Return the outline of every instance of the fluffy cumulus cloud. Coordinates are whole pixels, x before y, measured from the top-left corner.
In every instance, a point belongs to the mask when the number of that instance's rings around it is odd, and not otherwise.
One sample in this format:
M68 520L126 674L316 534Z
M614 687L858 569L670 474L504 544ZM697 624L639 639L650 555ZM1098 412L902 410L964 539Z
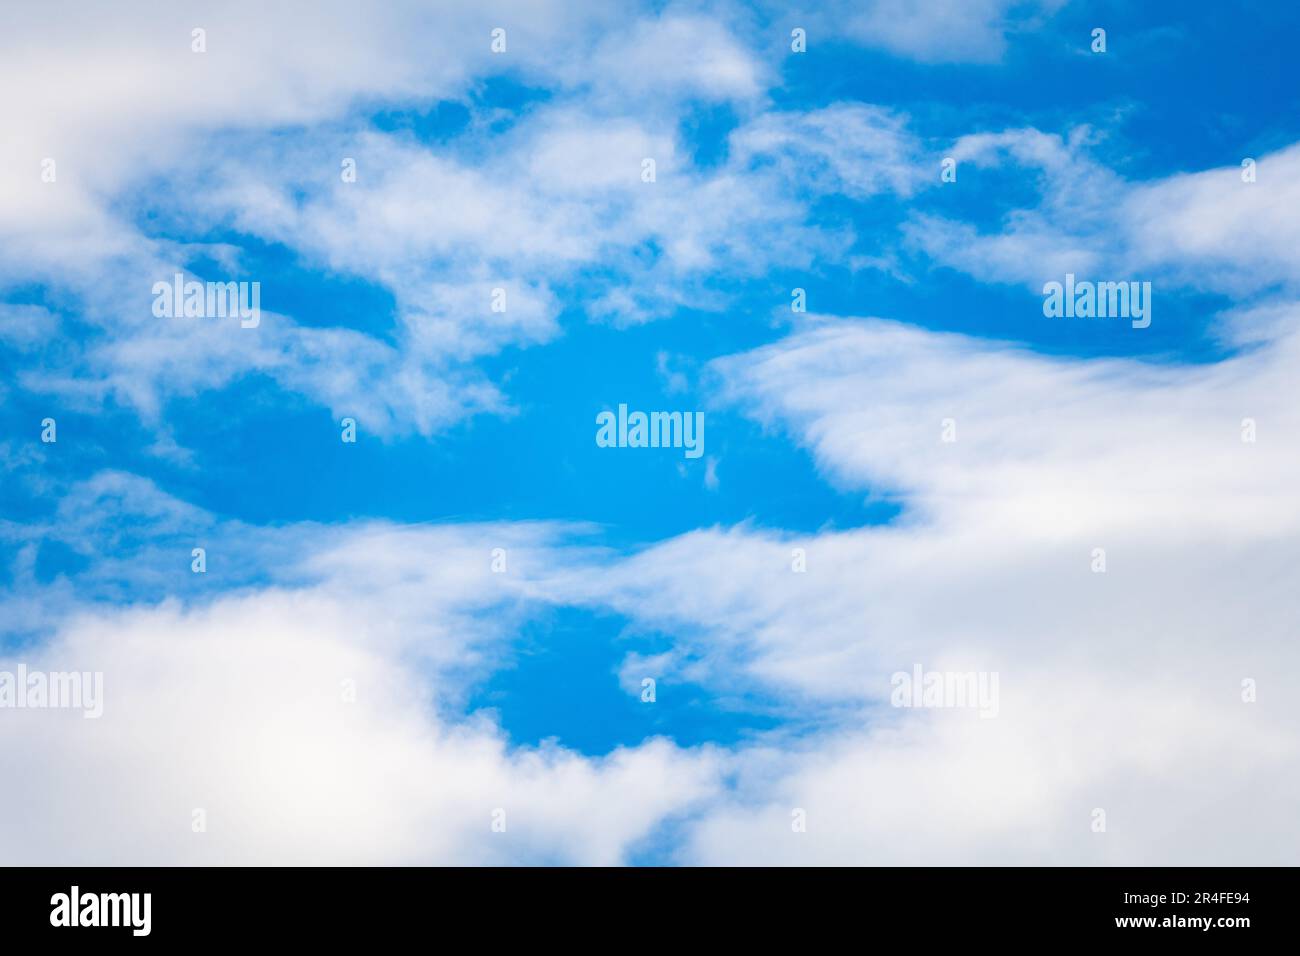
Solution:
M15 863L375 863L619 863L665 819L688 810L717 789L722 760L710 747L685 750L658 738L593 759L551 743L515 748L487 713L461 713L466 679L492 670L519 622L564 591L547 580L590 564L595 555L564 540L582 529L526 524L418 529L372 523L348 528L302 526L271 531L222 522L132 476L106 473L68 490L52 528L8 529L8 536L30 541L51 531L84 552L107 551L119 557L44 586L29 575L4 600L6 620L25 619L44 639L0 656L0 672L98 673L103 689L88 710L6 709L0 743L17 782L3 797L6 862ZM210 592L177 583L191 575L179 542L205 541L212 575L233 574ZM129 581L135 593L157 596L127 609L110 600ZM487 542L509 554L510 574L492 573ZM59 608L58 618L34 618L29 604Z
M366 619L372 609L320 593L258 592L193 611L173 605L78 618L25 663L32 669L63 671L69 663L103 674L103 716L91 720L78 713L15 711L1 731L7 766L21 785L8 787L3 802L6 863L166 863L470 863L511 862L614 864L661 819L709 793L718 772L708 752L685 753L663 739L590 760L553 746L509 751L498 729L486 722L449 724L432 714L427 691L398 660L384 652Z

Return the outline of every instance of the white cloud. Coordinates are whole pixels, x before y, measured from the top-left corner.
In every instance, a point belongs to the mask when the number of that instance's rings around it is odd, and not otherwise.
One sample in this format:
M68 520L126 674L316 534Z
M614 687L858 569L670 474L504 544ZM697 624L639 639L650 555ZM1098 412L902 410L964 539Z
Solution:
M683 821L679 858L688 862L919 863L1281 862L1294 854L1300 834L1285 822L1300 791L1296 665L1295 485L1300 459L1282 438L1297 427L1289 400L1296 335L1273 337L1251 353L1207 367L1046 358L1003 346L876 322L814 323L782 343L716 363L725 396L771 426L789 430L843 486L905 493L909 511L893 525L797 536L742 527L693 532L623 558L565 543L563 531L543 525L279 530L258 535L245 555L276 571L271 585L184 609L171 605L67 621L39 660L50 668L101 666L129 703L101 720L109 747L90 751L86 732L53 721L22 728L17 751L32 793L66 793L75 773L92 774L94 810L122 815L129 838L88 834L81 852L94 859L307 861L522 860L614 861L667 816ZM675 639L661 660L627 659L618 678L625 686L651 663L728 695L762 690L817 731L793 737L779 731L726 752L644 744L603 763L569 754L508 750L494 729L459 718L467 676L488 673L530 609L551 604L608 608ZM889 708L890 674L919 663L931 670L994 671L1001 675L998 716ZM203 517L121 476L105 476L71 496L59 522L95 549L94 516L136 510L179 536ZM488 843L484 806L524 806L521 843ZM46 853L57 820L86 798L70 798L31 820L19 853ZM218 810L208 844L193 842L186 813L204 799ZM161 545L122 549L122 574L160 564ZM352 672L373 695L342 712L333 688ZM243 539L243 529L208 529L216 554ZM201 760L157 727L193 728ZM956 405L957 443L940 442L940 413ZM487 552L504 541L511 573L492 575ZM1241 442L1242 408L1259 420L1258 442ZM147 769L126 781L113 773L113 759ZM808 811L808 833L790 831L792 809ZM1242 679L1258 681L1259 701L1241 701ZM1090 832L1094 808L1107 811L1107 833ZM1107 573L1090 570L1096 546L1107 549ZM807 571L792 570L792 548L804 548ZM350 821L320 839L324 819Z
M952 147L953 158L986 168L1007 164L1036 178L1041 198L1037 207L1014 209L1005 216L1000 230L980 232L971 224L926 214L916 214L904 228L909 241L941 264L960 269L980 279L1027 285L1038 293L1044 284L1072 271L1081 278L1142 278L1172 286L1243 296L1282 287L1291 292L1300 286L1300 239L1294 219L1286 214L1300 199L1300 143L1257 158L1257 181L1244 183L1240 165L1183 174L1148 182L1128 182L1090 157L1093 132L1082 126L1065 138L1031 129L965 136Z
M809 46L831 40L845 40L927 63L993 63L1001 60L1007 50L1009 35L1038 26L1065 4L1065 0L885 0L843 1L796 10L780 9L792 25L810 25Z
M60 330L59 317L42 306L0 304L0 346L6 346L20 353L38 348L52 339ZM0 396L4 387L0 386Z
M176 864L619 863L659 824L716 792L721 758L709 748L685 750L659 738L590 758L554 744L515 747L489 718L464 712L466 691L498 665L523 620L556 597L550 579L590 561L589 551L565 540L583 529L538 523L411 527L374 523L337 528L303 525L271 529L224 521L167 495L140 477L108 472L68 489L49 525L10 525L3 536L22 544L12 592L0 603L7 629L25 623L43 638L0 655L0 670L103 672L103 715L93 721L72 710L0 710L0 744L11 778L0 797L0 840L7 862ZM89 558L86 569L41 585L32 575L33 542L57 540ZM207 574L191 573L189 548L207 546ZM507 573L491 572L492 548L506 549ZM207 814L207 833L191 832L191 813L201 807ZM490 829L497 808L505 809L506 833ZM114 607L128 586L133 607Z
M740 163L774 163L781 168L785 179L819 194L840 194L860 199L886 191L907 197L923 175L916 140L905 130L905 118L880 108L862 104L840 103L809 112L767 113L733 133L731 143L734 158Z
M795 265L841 254L853 238L845 231L811 229L804 194L842 189L857 195L911 188L906 158L914 148L898 117L866 108L839 106L815 113L758 120L737 132L735 157L717 170L698 170L682 157L672 126L651 127L632 119L606 120L567 106L540 110L494 142L490 157L476 154L489 143L473 140L446 151L366 129L285 143L277 138L241 138L237 153L175 172L159 211L163 219L211 229L227 227L297 250L306 265L375 282L391 290L398 308L391 342L358 329L298 324L292 316L267 313L256 330L221 322L152 318L144 291L198 250L226 261L231 275L249 275L236 250L141 243L141 250L65 281L84 303L83 317L104 331L61 367L25 374L23 385L93 405L111 396L137 409L155 427L168 400L219 388L252 371L327 406L335 418L352 415L371 435L432 434L469 414L507 411L506 396L466 364L509 345L543 344L558 335L562 303L553 288L594 267L611 274L584 278L589 315L619 324L645 321L681 305L719 309L726 303L706 286L715 270L754 277L776 263ZM340 155L357 160L357 182L343 182L337 174ZM656 161L655 182L641 180L642 158ZM383 327L383 317L357 316L358 324ZM495 289L505 290L504 311L493 310Z
M837 481L887 494L902 493L917 512L1048 536L1088 529L1135 528L1190 514L1217 527L1276 528L1300 519L1285 482L1300 472L1300 456L1283 441L1241 442L1242 418L1254 418L1273 436L1289 434L1300 422L1286 395L1300 342L1293 334L1266 350L1255 350L1215 364L1175 366L1114 359L1083 361L1047 358L1009 345L922 331L889 322L816 325L788 341L718 364L733 399L746 402L758 417L787 423ZM957 442L941 442L942 422L955 421Z
M11 864L430 864L545 863L615 864L661 820L710 792L716 771L708 753L686 753L659 739L594 760L554 747L508 750L500 731L482 720L455 724L439 719L419 678L371 639L370 607L316 592L269 592L220 600L206 609L185 611L171 603L147 610L96 614L69 623L55 640L23 659L32 669L103 671L104 713L97 721L73 711L5 711L0 731L9 779L0 800L5 861ZM190 829L195 808L206 812L206 833ZM492 832L493 813L503 808L506 832ZM353 682L355 703L344 700L345 681Z
M622 557L582 545L587 529L527 524L249 528L188 506L138 477L108 472L70 489L52 520L0 526L15 555L3 612L11 630L53 636L26 653L31 666L105 671L105 715L4 713L0 743L16 782L0 795L0 843L11 862L618 862L662 821L685 820L681 858L694 862L1286 862L1298 850L1296 560L1299 413L1291 400L1300 344L1295 306L1272 301L1228 315L1226 336L1250 350L1207 366L1048 358L1014 347L872 321L811 322L781 343L715 363L722 398L801 443L838 486L903 502L904 517L888 526L800 535L741 527L699 530ZM510 60L486 52L493 11L448 23L441 9L402 4L380 19L340 3L309 17L251 7L21 14L0 57L0 83L32 87L0 152L4 280L48 281L101 335L71 361L22 376L20 386L96 401L116 396L156 422L169 396L198 394L255 370L383 433L430 432L468 413L506 409L498 389L459 364L509 344L543 342L558 333L559 283L587 266L640 264L638 283L601 290L595 315L635 322L702 293L701 276L802 264L845 251L853 236L805 230L807 191L910 194L915 146L897 115L842 105L807 114L746 114L725 163L697 170L684 155L668 99L691 96L758 111L769 74L733 35L680 8L644 21L599 4L573 20L546 4L510 13ZM1009 213L1000 233L918 216L909 234L924 251L980 277L1035 286L1066 271L1145 268L1186 285L1241 293L1295 284L1295 146L1260 159L1259 182L1245 185L1233 167L1133 185L1089 159L1087 131L1068 138L1024 130L960 139L953 155L980 166L1009 160L1041 177L1043 203ZM498 727L463 712L468 688L498 665L522 621L555 604L612 610L673 637L672 649L609 675L628 689L638 667L663 667L724 694L767 693L814 728L721 750L650 741L597 760L553 747L512 749ZM267 314L260 329L151 322L144 289L195 250L142 234L129 207L156 186L158 211L284 243L309 263L385 285L399 304L392 338ZM491 151L474 131L445 149L364 128L355 110L459 96L474 80L514 68L576 97L528 111ZM993 2L856 8L843 29L848 38L926 60L996 60L1019 9ZM1000 716L889 709L889 674L912 666L1000 673ZM6 307L0 337L27 350L54 312ZM42 584L35 570L42 538L72 549L89 567ZM612 91L646 96L646 110L617 112L584 63L604 64ZM189 53L189 28L207 19L210 53ZM360 159L358 183L337 181L344 147ZM209 548L208 577L189 574L189 547ZM508 313L483 311L496 284L508 289ZM661 162L653 187L637 175L647 151ZM42 157L58 157L58 184L39 182ZM510 574L488 570L495 546L509 551ZM0 445L7 467L28 468L30 455ZM1259 680L1259 702L1241 702L1241 679ZM790 832L793 808L809 810L808 833ZM1089 832L1094 807L1108 810L1108 833ZM194 807L209 811L208 833L189 831ZM507 834L490 832L494 808L507 810ZM1107 549L1107 573L1091 572L1094 548ZM939 440L944 418L956 420L957 442ZM1258 441L1241 441L1242 419L1256 421ZM356 680L357 702L342 700L340 681ZM207 249L233 269L237 250Z
M682 859L708 863L1281 863L1300 847L1287 807L1299 794L1300 714L1293 624L1300 610L1293 542L1300 518L1291 489L1300 477L1300 457L1284 438L1300 427L1289 399L1299 343L1294 333L1211 367L1052 359L989 343L872 321L815 325L781 343L716 363L728 398L811 448L820 469L847 488L902 493L908 510L890 526L800 536L742 527L695 532L642 551L588 586L589 597L675 637L678 656L695 661L695 676L724 693L756 683L823 721L822 733L739 749L734 767L741 783L692 827ZM921 711L890 708L890 675L919 663L928 669L1000 674L1000 713L987 721L972 710ZM1263 428L1254 444L1242 442L1241 418L1248 413ZM1255 703L1242 702L1245 678L1271 689ZM957 418L957 443L940 442L942 416ZM808 833L790 830L794 808L808 811ZM1106 834L1090 831L1095 807L1109 813ZM1093 573L1096 547L1106 549L1107 572ZM805 550L807 571L792 569L794 548Z
M1257 158L1256 182L1244 183L1240 165L1175 176L1134 189L1121 212L1136 265L1171 269L1190 285L1242 294L1280 283L1293 290L1300 286L1300 225L1289 211L1300 205L1300 142Z
M590 65L569 73L570 82L591 85L591 93L602 102L632 98L651 105L666 98L689 96L709 101L751 100L761 95L774 78L772 68L755 57L728 29L744 15L735 8L705 16L670 7L660 18L635 20L627 30L616 31L603 38L592 53Z
M313 5L311 16L255 3L174 5L161 13L144 3L92 10L16 13L0 43L0 84L21 89L0 154L0 235L14 251L0 267L0 284L48 284L51 296L97 331L82 349L44 356L54 367L24 376L23 385L92 407L110 398L135 408L154 428L167 401L222 387L248 372L262 373L382 435L434 432L467 415L507 409L500 391L463 363L506 346L541 343L557 335L557 304L548 282L566 268L594 262L611 242L621 247L665 234L672 221L696 224L663 244L670 263L626 301L635 321L679 297L675 271L715 264L726 230L707 217L730 205L749 210L751 193L730 182L660 186L662 207L616 199L588 210L592 189L639 182L640 159L653 153L668 180L676 173L671 136L679 98L755 98L764 80L742 42L718 21L674 9L644 15L633 5L401 3L370 12L342 2ZM392 344L370 331L381 317L358 316L354 328L328 328L280 314L254 335L194 323L150 321L145 290L202 251L238 270L239 251L172 242L145 234L136 211L183 234L231 225L259 236L282 239L330 268L390 286L399 298L403 327ZM356 130L356 115L466 98L476 82L505 75L553 90L559 101L599 104L598 81L615 81L634 102L616 104L633 117L647 97L656 103L654 129L618 116L556 108L553 124L509 145L506 158L486 165ZM359 181L344 190L337 174L343 155L359 159ZM488 295L499 286L510 293L507 312L490 312ZM768 214L730 216L729 225L790 216L786 206ZM490 53L490 30L507 29L507 53ZM206 29L206 53L192 52L191 29ZM647 79L644 64L659 59L676 66ZM55 160L55 182L40 180L45 158ZM616 303L608 292L594 297L603 315Z

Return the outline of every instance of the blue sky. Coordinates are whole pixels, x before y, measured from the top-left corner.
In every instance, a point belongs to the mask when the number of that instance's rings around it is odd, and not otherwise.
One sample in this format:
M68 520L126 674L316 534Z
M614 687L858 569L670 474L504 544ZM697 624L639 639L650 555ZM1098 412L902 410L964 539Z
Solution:
M388 8L261 12L257 7L100 10L66 34L56 14L20 14L8 40L31 54L0 69L16 135L3 149L0 286L0 661L106 672L105 731L64 722L40 728L44 751L0 731L38 798L88 774L121 832L61 838L54 815L16 845L15 860L108 862L1265 862L1297 846L1293 818L1276 816L1296 789L1297 710L1279 700L1293 652L1294 452L1300 91L1292 61L1300 14L1283 4L878 1L791 10L763 3ZM1002 674L1003 714L994 722L890 709L890 675L916 663ZM1044 318L1042 285L1069 272L1098 281L1151 281L1154 322ZM150 288L179 270L200 281L259 281L262 322L152 316ZM705 451L597 447L596 414L618 408L705 413ZM1173 814L1168 803L1198 761L1237 779ZM178 722L203 753L159 737L178 696L197 702ZM1125 825L1090 842L1088 813L1112 805ZM355 712L338 713L332 688L367 673ZM1245 708L1237 684L1269 674L1273 700ZM1190 744L1161 718L1189 708L1184 724L1217 728ZM131 777L103 753L173 766ZM190 810L211 804L220 823L196 840ZM485 823L500 805L524 822L498 836ZM1097 545L1111 554L1105 579L1084 572ZM324 819L347 819L353 836L320 836ZM1177 840L1189 827L1205 836L1203 858ZM325 767L336 762L367 782L339 784ZM812 807L809 832L790 830L793 809ZM207 572L191 572L191 548L207 548ZM510 555L505 574L488 569L495 546ZM791 52L791 28L807 29L807 52ZM491 289L507 289L507 312L490 311ZM488 49L495 26L508 30L505 53ZM356 444L339 440L344 417L357 420Z

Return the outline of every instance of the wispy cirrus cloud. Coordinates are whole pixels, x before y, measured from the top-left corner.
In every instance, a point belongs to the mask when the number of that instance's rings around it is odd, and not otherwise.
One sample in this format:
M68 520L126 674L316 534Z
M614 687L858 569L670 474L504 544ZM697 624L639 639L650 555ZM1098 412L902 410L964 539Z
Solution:
M1281 289L1293 295L1300 276L1294 219L1284 212L1295 205L1300 162L1300 144L1294 144L1230 167L1178 174L1145 183L1128 181L1089 155L1090 130L1079 126L1066 136L1029 129L965 136L950 151L958 162L985 168L1008 167L1036 178L1039 204L1009 211L994 230L936 214L915 214L904 228L907 241L938 263L967 272L981 280L1028 285L1038 292L1042 284L1065 274L1119 276L1139 273L1161 279L1168 286L1249 296Z

